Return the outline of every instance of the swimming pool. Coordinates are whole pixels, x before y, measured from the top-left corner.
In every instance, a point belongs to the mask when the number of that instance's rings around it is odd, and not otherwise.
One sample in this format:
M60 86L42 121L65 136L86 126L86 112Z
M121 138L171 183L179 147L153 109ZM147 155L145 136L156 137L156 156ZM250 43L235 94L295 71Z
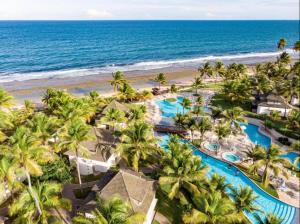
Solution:
M219 150L220 149L220 145L216 143L207 143L209 142L206 143L202 146L205 146L203 147L210 151L214 151L214 152Z
M226 152L222 154L223 159L224 159L232 163L236 163L241 161L241 157L238 155L234 153L228 152Z
M183 101L184 97L178 96L174 102L171 102L167 100L160 100L156 101L156 103L159 107L162 113L162 117L168 118L172 118L176 116L177 113L183 113L183 110L186 114L186 112L190 111L190 109L186 109L184 110L180 103ZM204 112L205 112L209 113L210 111L209 107L205 106L203 108Z
M255 144L261 145L262 146L267 149L268 148L271 146L271 139L267 136L259 132L259 127L255 125L249 123L247 124L244 123L240 125L244 131L252 142ZM300 156L298 153L294 152L289 152L281 157L289 159L291 163L294 163L295 159ZM300 162L297 165L299 169L300 167Z
M296 208L282 202L271 196L264 191L255 184L245 175L236 168L231 166L224 162L216 159L205 154L201 152L194 146L190 144L193 151L194 155L199 156L202 158L203 163L209 166L209 170L207 174L210 177L213 173L217 173L225 177L227 182L232 184L233 187L239 187L239 185L244 187L249 186L255 193L255 194L259 196L256 200L256 205L260 206L265 213L271 213L276 215L282 218L284 224L289 224L293 223L296 210ZM161 143L161 147L164 148L166 147L170 137L166 134L160 135L162 140ZM252 223L256 224L257 222L252 213L246 213L247 217L249 218ZM256 212L258 215L263 216L263 213Z

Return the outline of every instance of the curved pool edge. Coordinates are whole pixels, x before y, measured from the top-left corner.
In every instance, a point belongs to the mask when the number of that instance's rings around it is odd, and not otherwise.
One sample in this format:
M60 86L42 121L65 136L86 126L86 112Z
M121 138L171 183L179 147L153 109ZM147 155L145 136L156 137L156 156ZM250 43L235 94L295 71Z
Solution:
M207 156L209 156L209 157L217 160L221 162L225 163L234 167L237 169L247 178L255 185L260 189L266 193L268 195L276 200L288 205L294 208L299 210L299 208L295 206L283 201L278 198L275 197L266 191L258 185L249 177L248 176L247 174L238 167L236 166L237 165L228 161L225 161L210 155L205 152L201 150L196 146L192 144L192 143L188 141L189 143L190 144L198 150L200 151ZM298 222L297 224L299 224Z

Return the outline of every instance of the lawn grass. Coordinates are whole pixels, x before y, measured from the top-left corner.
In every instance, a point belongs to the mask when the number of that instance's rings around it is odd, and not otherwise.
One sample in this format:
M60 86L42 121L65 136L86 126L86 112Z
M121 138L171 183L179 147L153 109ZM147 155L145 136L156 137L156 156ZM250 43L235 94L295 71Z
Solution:
M182 223L182 215L183 211L181 207L177 201L175 200L171 200L163 193L161 189L158 189L156 193L156 196L158 200L157 207L156 207L158 212L165 216L172 224L177 224Z
M175 98L168 98L164 100L167 100L165 101L172 102L176 102L178 100Z
M239 106L240 107L245 111L251 111L251 101L243 102L245 103L235 102L229 101L224 94L219 93L219 94L214 95L214 96L211 101L211 105L213 106L220 107L224 110Z
M207 89L217 91L222 89L224 82L222 81L218 82L211 82L205 83L203 88L201 89Z

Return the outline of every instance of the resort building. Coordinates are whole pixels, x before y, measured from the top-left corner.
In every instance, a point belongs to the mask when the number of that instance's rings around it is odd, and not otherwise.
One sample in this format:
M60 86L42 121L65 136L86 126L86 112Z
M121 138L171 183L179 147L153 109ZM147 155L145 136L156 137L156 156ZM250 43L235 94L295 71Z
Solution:
M90 133L94 135L94 139L92 140L82 142L79 148L79 159L78 157L80 171L81 175L85 175L96 174L100 172L106 172L109 168L117 163L118 156L115 154L113 150L118 139L114 137L111 131L109 130L98 128L93 128ZM69 158L70 163L71 162L77 159L74 151L68 151L65 153Z
M292 96L290 104L293 105L299 105L300 103L299 97L295 96Z
M257 106L257 114L269 114L273 111L277 111L281 113L279 114L282 116L287 116L292 109L292 106L287 103L283 98L283 97L275 95L276 94L269 94L269 95L261 97L260 100L261 101L256 102Z
M92 216L90 212L96 208L96 198L99 197L104 200L109 200L114 196L118 196L124 201L128 202L132 208L133 211L137 213L141 213L146 216L144 224L151 224L153 220L155 213L155 209L157 202L155 195L156 191L156 184L154 180L149 179L142 174L131 170L126 169L122 169L117 172L108 171L93 187L90 194L86 197L84 204L77 210L82 213L87 217Z

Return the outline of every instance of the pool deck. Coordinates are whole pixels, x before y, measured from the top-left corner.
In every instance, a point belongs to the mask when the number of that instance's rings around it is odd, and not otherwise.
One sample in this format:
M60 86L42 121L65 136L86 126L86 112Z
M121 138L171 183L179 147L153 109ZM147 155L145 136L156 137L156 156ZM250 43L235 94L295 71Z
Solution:
M214 152L206 150L201 147L201 151L211 156L223 161L227 163L235 166L237 163L232 163L222 158L222 153L227 152L237 152L236 150L232 150L231 146L234 142L234 145L239 147L243 146L244 150L254 144L244 135L232 136L228 139L233 142L222 145L221 143L221 151L217 154ZM296 188L294 189L289 188L285 191L279 191L278 189L279 200L283 201L283 202L293 206L299 208L300 206L299 190L295 190L300 188L299 183L299 178L291 175L287 183L291 183ZM151 112L147 116L149 121L153 124L157 124L162 121L162 114L158 106L155 102L158 100L162 100L170 97L175 98L178 96L191 97L193 93L187 92L189 93L170 94L158 96L151 100L151 102L146 106L150 107ZM273 143L274 142L279 145L286 151L289 149L285 146L283 146L275 139L279 137L271 133L268 133L264 130L262 121L255 119L247 117L248 122L255 125L260 126L259 131L263 134L271 138ZM205 138L215 142L214 137L214 133L210 132L205 133ZM213 94L210 90L207 95ZM172 122L172 119L167 119L171 122ZM245 161L242 163L246 165ZM294 196L290 196L291 193ZM198 135L196 133L195 137ZM299 216L299 210L298 213Z

